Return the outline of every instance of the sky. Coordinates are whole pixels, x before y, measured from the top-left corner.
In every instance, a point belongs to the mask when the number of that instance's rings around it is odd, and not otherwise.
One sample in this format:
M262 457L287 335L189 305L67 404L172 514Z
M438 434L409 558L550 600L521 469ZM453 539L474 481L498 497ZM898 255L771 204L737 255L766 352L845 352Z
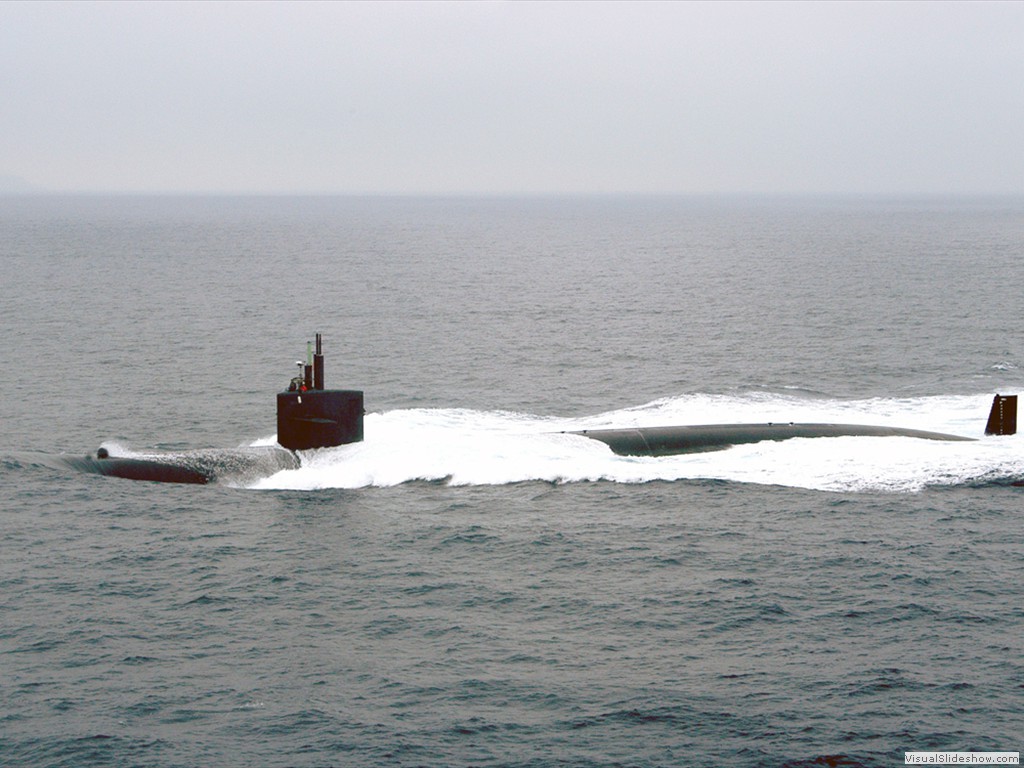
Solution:
M1024 2L527 2L523 1L397 2L32 2L0 1L0 188L79 192L298 194L554 194L979 195L1024 194Z

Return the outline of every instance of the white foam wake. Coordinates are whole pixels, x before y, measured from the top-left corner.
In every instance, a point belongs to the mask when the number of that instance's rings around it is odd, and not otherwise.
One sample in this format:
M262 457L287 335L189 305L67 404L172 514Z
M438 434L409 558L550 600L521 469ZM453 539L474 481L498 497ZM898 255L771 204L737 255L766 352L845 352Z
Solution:
M1024 435L950 443L898 437L854 437L801 439L736 446L725 451L658 458L616 456L604 443L561 432L588 428L758 422L824 422L899 426L982 438L991 395L847 401L815 400L771 393L735 395L688 395L580 419L554 419L514 413L443 409L397 410L365 417L365 442L303 453L301 467L263 478L249 487L267 489L353 488L394 485L417 480L443 481L455 485L493 485L535 480L557 482L604 480L625 483L687 479L716 479L836 491L915 491L930 485L951 485L1024 476Z

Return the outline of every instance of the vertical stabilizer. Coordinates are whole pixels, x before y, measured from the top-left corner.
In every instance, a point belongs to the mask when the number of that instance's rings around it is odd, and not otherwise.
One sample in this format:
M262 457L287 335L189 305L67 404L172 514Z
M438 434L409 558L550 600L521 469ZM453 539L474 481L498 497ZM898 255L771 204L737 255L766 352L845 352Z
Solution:
M1004 396L997 394L994 398L985 432L986 435L1015 435L1017 430L1017 395Z

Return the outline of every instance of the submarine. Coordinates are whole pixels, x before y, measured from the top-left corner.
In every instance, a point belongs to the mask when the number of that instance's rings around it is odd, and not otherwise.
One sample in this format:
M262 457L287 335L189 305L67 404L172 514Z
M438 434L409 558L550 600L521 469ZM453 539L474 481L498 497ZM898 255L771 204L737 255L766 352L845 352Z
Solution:
M306 360L297 362L298 374L292 378L286 390L277 394L277 445L226 450L214 449L115 456L102 446L94 456L67 459L74 469L112 477L161 482L204 484L226 479L253 479L282 470L299 468L302 464L301 451L345 445L364 440L364 392L357 390L331 390L325 388L322 335L316 332L315 343L307 341ZM773 422L765 423L694 425L565 431L560 434L574 435L605 443L613 453L624 456L659 457L723 450L736 445L801 438L858 437L904 437L937 441L975 441L973 437L897 427L854 424ZM1017 395L995 395L985 429L985 435L1014 435L1017 430Z

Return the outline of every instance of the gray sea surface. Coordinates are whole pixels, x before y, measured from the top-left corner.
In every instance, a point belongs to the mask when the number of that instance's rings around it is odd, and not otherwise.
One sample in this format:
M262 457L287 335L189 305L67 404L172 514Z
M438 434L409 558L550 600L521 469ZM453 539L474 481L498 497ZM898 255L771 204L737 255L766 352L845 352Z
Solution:
M896 766L908 750L1011 750L1024 748L1024 436L982 437L991 395L1024 392L1023 199L368 198L0 196L0 766ZM274 401L316 331L324 334L328 386L366 391L366 442L308 453L301 468L196 487L130 481L75 472L60 460L106 448L120 454L274 444ZM975 443L933 443L905 438L836 438L741 446L717 453L652 459L613 456L601 443L559 433L589 427L789 420L887 424L980 437Z

